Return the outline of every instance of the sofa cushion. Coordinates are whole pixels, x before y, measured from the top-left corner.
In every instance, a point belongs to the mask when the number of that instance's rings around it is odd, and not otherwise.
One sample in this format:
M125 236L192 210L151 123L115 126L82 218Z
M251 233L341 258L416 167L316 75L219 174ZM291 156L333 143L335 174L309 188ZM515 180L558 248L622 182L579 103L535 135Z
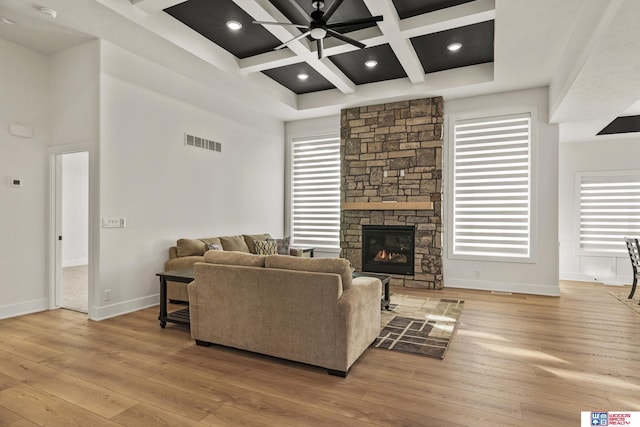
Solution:
M270 239L271 239L271 235L268 233L264 233L266 234L247 235L243 235L243 237L248 248L250 253L256 254L257 253L254 242L257 240L258 241L264 241Z
M178 239L177 242L177 253L178 257L195 256L200 256L204 254L205 250L205 244L202 240L198 239Z
M278 246L276 240L255 240L254 243L256 253L262 255L274 255L278 253Z
M352 272L350 263L348 260L340 258L311 258L295 257L276 255L271 255L266 258L265 267L270 268L303 271L339 274L341 277L343 290L347 290L351 287L352 281Z
M241 252L250 253L249 249L242 235L237 236L227 236L219 238L222 246L225 251L237 251Z
M232 265L258 267L264 267L266 256L262 255L256 255L248 253L235 251L208 251L204 257L204 262L215 264Z

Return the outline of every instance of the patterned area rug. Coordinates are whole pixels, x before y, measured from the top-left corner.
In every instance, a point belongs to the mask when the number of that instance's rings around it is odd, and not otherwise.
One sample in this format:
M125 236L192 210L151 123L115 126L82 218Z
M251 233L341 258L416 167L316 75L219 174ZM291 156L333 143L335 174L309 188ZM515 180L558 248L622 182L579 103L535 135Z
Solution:
M464 306L464 301L452 299L442 299L393 294L391 298L390 311L382 311L380 334L372 346L378 348L410 353L433 358L443 359L457 328L458 320Z
M606 291L606 292L639 314L640 314L640 307L639 303L640 299L640 289L636 288L634 299L628 299L629 294L631 290L631 286L624 286L620 287L616 287Z

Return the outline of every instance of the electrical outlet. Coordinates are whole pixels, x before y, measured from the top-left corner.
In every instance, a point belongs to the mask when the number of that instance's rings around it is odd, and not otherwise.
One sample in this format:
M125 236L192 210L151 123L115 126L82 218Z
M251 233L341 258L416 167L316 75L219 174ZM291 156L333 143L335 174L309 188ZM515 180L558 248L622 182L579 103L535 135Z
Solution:
M108 301L111 300L111 290L105 290L104 293L104 301Z
M481 273L480 270L475 270L474 275L474 276L476 279L480 278Z

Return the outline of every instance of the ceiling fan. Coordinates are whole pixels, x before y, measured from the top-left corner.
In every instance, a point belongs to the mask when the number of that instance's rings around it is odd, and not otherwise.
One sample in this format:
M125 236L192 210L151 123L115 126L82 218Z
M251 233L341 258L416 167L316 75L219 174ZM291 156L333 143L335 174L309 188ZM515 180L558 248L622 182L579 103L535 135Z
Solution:
M331 36L362 49L367 45L344 35L335 30L337 28L378 22L383 20L383 16L376 16L333 23L328 23L329 20L343 2L343 0L335 0L327 10L323 12L325 0L312 0L312 6L315 10L312 11L310 15L311 19L309 24L287 23L276 22L252 21L257 24L268 25L293 26L303 30L303 33L284 43L276 47L275 50L281 49L293 42L302 38L309 36L316 41L318 59L322 59L323 55L323 41L325 37ZM290 3L303 14L308 14L295 0L289 0Z

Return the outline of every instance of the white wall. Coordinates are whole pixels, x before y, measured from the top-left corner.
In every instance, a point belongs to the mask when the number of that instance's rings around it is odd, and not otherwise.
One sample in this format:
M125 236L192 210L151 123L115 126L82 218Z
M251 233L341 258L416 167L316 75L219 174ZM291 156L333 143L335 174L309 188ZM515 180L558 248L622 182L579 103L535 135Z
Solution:
M70 266L87 265L88 259L88 152L78 152L62 155L62 161L62 250L62 267Z
M166 94L182 90L191 91L195 83L108 43L102 41L100 93L100 217L126 217L126 229L100 229L100 276L95 301L97 319L158 303L159 283L155 273L163 270L170 246L175 245L176 239L265 232L278 236L283 234L284 174L284 124L265 115L261 117L235 115L235 119L215 114ZM184 146L184 132L222 142L222 154ZM149 81L143 86L135 82L142 73ZM104 290L111 290L111 301L103 301ZM166 85L154 84L153 79Z
M534 163L532 175L536 203L532 206L532 216L537 225L535 236L538 248L534 250L534 262L522 263L454 259L449 252L449 237L445 223L443 257L443 271L445 286L452 287L550 295L559 295L558 268L558 148L559 134L557 125L548 124L548 101L546 88L535 89L446 101L444 109L446 120L453 115L478 113L487 115L506 114L513 108L533 108L536 112L538 120L533 126L538 138L534 138ZM444 217L446 222L449 198L446 186L450 184L443 177L445 206ZM452 141L448 132L445 138L445 149L449 154ZM452 167L445 163L444 174ZM480 277L475 277L478 270Z
M50 92L51 138L49 150L50 155L87 150L89 157L89 165L88 199L89 203L88 222L88 253L89 275L88 279L89 293L89 318L95 318L95 301L94 289L99 282L100 245L99 236L99 194L100 190L99 163L99 118L100 100L99 96L100 62L100 40L94 40L50 56ZM50 235L55 237L56 231L52 230ZM52 270L49 279L54 275ZM51 224L52 229L57 225ZM63 226L59 222L58 227Z
M561 143L559 153L560 172L559 179L559 228L560 250L560 278L565 280L598 281L606 283L625 284L632 284L632 269L627 254L619 257L585 256L577 255L577 211L579 199L576 189L576 174L580 172L599 172L633 170L639 170L638 161L640 157L640 138L636 133L629 136L598 137L602 140L597 142Z
M46 203L47 163L46 146L49 140L49 115L48 58L43 55L0 39L0 118L0 235L3 243L0 247L0 318L46 309L48 305L47 270L47 224ZM19 124L33 128L33 138L21 138L9 134L9 124ZM19 189L9 187L8 181L10 177L23 179L23 187Z
M300 138L331 135L340 136L340 115L286 122L285 126L286 151L285 168L285 212L288 212L285 216L285 235L291 235L291 227L289 215L291 203L290 172L291 150L291 141L295 138ZM340 257L340 250L317 249L314 253L314 257Z

